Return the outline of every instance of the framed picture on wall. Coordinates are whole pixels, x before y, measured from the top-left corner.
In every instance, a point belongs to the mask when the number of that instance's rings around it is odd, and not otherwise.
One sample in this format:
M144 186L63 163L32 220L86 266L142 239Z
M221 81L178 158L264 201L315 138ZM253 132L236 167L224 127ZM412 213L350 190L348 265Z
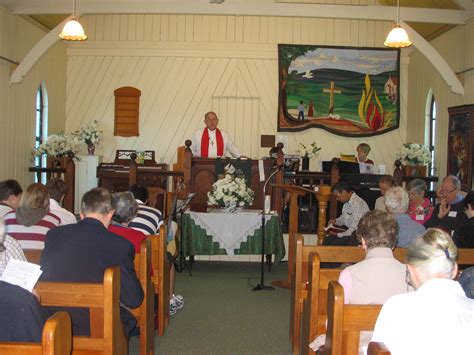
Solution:
M474 188L473 174L474 146L474 104L466 105L448 108L449 117L448 136L448 151L447 174L456 176L460 179L463 191L469 191Z

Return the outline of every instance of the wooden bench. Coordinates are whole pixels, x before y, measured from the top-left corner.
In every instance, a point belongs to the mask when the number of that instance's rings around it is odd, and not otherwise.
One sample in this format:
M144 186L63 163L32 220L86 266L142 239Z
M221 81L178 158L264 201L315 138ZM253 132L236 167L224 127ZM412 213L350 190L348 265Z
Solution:
M390 355L391 353L385 345L384 343L378 342L370 342L368 348L367 354L370 355Z
M376 321L383 305L344 305L344 291L342 286L336 281L329 282L328 297L328 304L327 311L328 319L325 345L320 348L320 355L358 354L359 350L359 339L361 331L373 331L375 326Z
M140 355L150 355L154 354L154 288L151 278L151 242L148 238L141 242L140 249L140 253L136 253L134 263L136 274L140 281L144 294L144 299L139 307L131 310L133 315L137 318L138 324L140 328Z
M149 236L148 238L151 242L152 253L151 254L151 262L153 273L152 279L155 289L155 293L158 297L157 323L158 335L162 337L169 322L169 311L170 289L170 266L168 263L166 255L166 244L167 230L165 225L160 226L160 234L158 235Z
M40 265L40 261L43 249L23 249L23 251L28 262Z
M71 321L68 313L64 312L57 312L45 322L42 334L42 343L12 342L6 342L0 343L0 354L5 355L31 354L46 355L62 355L71 353Z
M115 355L128 354L128 342L125 336L123 327L120 316L120 289L121 283L119 267L111 267L106 269L104 275L103 284L81 283L38 282L36 289L41 297L41 305L46 306L71 307L80 307L89 308L90 316L90 337L74 336L72 342L73 354L113 354Z

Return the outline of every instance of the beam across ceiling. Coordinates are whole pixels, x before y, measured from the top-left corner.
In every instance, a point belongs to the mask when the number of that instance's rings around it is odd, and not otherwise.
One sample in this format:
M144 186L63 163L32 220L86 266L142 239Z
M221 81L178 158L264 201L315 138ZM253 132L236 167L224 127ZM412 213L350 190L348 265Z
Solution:
M390 6L336 5L299 3L277 3L273 0L228 0L221 4L212 4L207 0L139 0L135 1L115 0L103 0L99 2L90 0L81 0L77 5L77 12L83 14L196 14L258 16L276 16L354 19L392 21L396 19L396 7ZM473 10L453 10L426 8L419 8L401 7L400 12L401 18L408 22L421 22L445 24L464 24L466 20L473 16ZM15 14L31 15L36 14L66 14L71 13L71 2L62 0L44 0L40 1L24 0L0 0L2 4Z

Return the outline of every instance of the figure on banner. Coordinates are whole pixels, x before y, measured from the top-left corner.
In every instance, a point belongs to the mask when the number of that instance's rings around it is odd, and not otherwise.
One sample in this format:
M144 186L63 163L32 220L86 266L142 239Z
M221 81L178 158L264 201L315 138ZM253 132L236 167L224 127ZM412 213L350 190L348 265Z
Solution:
M193 143L191 147L194 157L207 157L212 158L224 156L228 153L235 158L241 157L241 154L227 134L219 129L217 127L219 121L215 112L206 112L204 122L207 127L197 130L194 134Z

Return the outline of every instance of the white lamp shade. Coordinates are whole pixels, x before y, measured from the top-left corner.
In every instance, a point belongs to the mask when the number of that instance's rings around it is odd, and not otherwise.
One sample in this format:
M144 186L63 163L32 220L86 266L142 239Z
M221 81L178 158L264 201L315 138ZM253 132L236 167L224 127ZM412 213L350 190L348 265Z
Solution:
M75 19L68 21L65 25L59 37L64 40L75 41L82 41L87 39L87 37L84 32L82 25L77 21Z
M388 35L384 44L386 47L397 48L403 48L408 47L412 45L412 42L410 41L406 32L398 23L396 23Z

